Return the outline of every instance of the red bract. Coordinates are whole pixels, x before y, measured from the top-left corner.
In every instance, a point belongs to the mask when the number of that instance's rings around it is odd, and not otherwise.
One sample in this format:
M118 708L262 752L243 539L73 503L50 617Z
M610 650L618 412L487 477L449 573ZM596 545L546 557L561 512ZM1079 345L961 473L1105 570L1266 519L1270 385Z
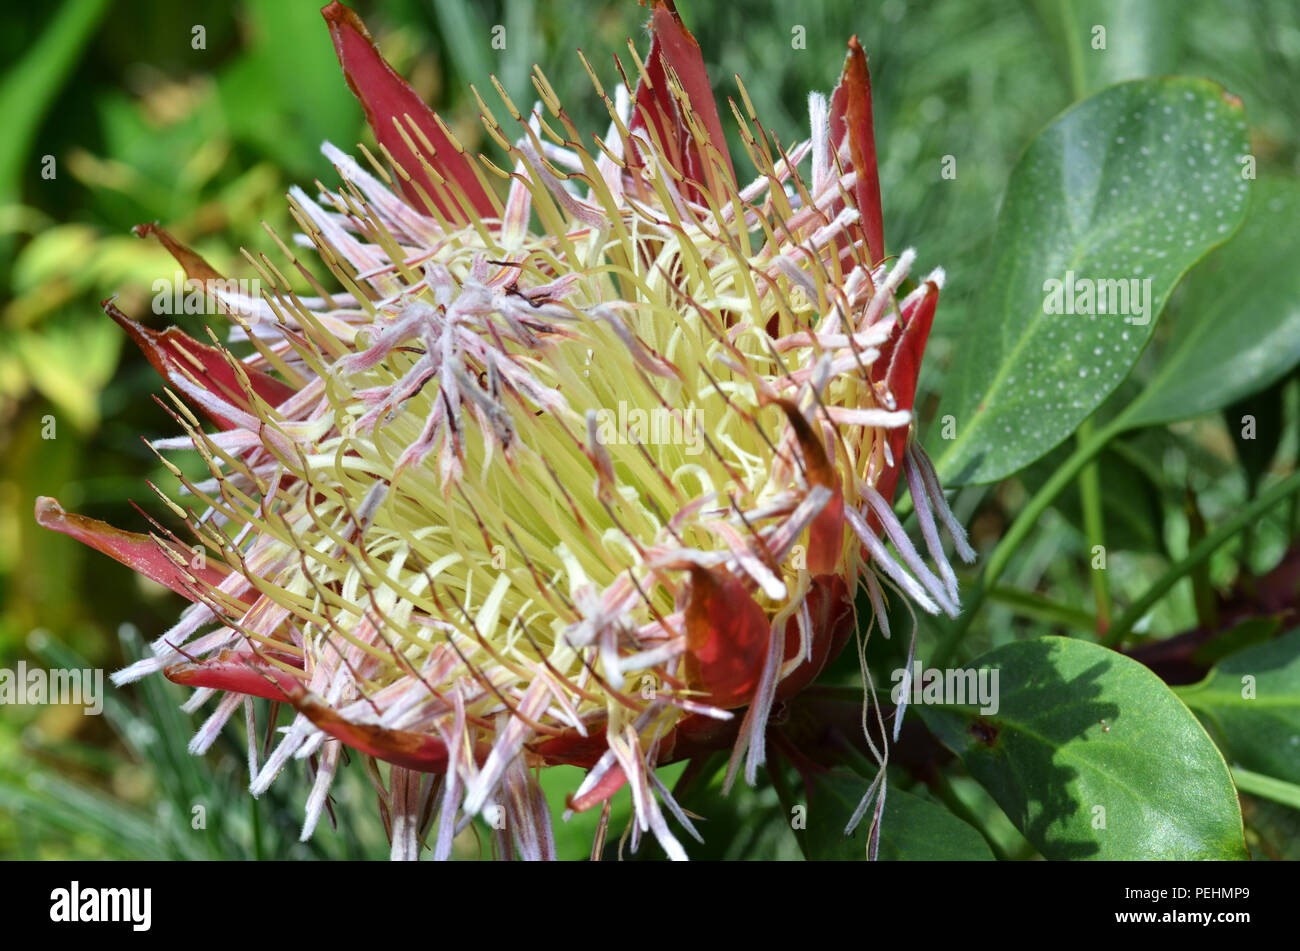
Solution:
M354 11L335 1L322 9L347 83L364 108L366 117L382 148L401 171L401 189L413 206L424 209L430 200L450 223L466 224L475 216L495 217L500 212L466 156L440 120L381 56L364 24Z

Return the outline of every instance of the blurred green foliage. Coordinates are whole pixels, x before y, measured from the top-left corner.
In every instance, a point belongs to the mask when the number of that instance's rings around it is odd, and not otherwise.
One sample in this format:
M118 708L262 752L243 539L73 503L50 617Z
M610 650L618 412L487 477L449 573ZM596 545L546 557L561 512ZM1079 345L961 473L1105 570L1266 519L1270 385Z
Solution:
M144 480L169 483L140 437L170 434L170 422L153 401L157 377L99 308L113 294L128 315L145 312L152 282L176 269L162 249L129 234L134 224L157 220L231 277L249 274L238 250L267 244L262 222L290 234L283 196L289 186L333 178L318 143L373 141L338 69L317 0L174 4L160 0L64 0L9 8L0 38L0 105L7 127L0 149L0 666L29 661L116 669L174 619L178 598L32 522L34 497L53 494L70 508L136 531L148 525L128 500L157 511ZM806 135L806 94L835 84L846 38L856 32L871 58L887 239L893 249L916 245L923 269L942 264L950 272L921 386L936 393L985 261L998 203L1012 165L1032 134L1084 91L1130 76L1175 72L1213 77L1244 99L1260 171L1295 177L1300 153L1300 10L1292 0L1123 2L832 0L679 0L725 103L739 73L762 121L785 143ZM110 688L103 718L7 706L0 714L0 857L377 857L387 850L365 777L355 768L334 788L341 829L296 842L309 776L292 768L259 803L250 799L236 726L206 757L190 757L183 748L199 717L175 710L184 693L159 680L121 691ZM488 148L468 87L496 74L516 102L532 102L529 69L539 63L581 128L603 133L607 121L574 52L580 47L608 82L628 36L644 50L643 10L633 2L575 4L561 0L396 0L356 3L388 57L473 149ZM1188 544L1187 486L1211 521L1240 502L1259 480L1239 465L1222 421L1211 419L1127 435L1102 461L1127 488L1115 513L1115 597L1133 596ZM1074 498L1055 506L1003 579L1005 587L1074 606L1090 603L1085 543ZM706 857L796 857L798 852L773 789L741 790L721 804L715 778L691 805L708 815ZM998 486L964 489L956 505L978 542L994 538L1050 460ZM1060 629L1060 618L1009 599L986 610L969 650ZM1294 379L1275 387L1278 423L1263 467L1290 467L1296 456ZM1291 534L1286 512L1255 527L1247 566L1271 567ZM1151 629L1172 632L1197 622L1190 585L1153 612ZM1118 52L1103 69L1079 53L1078 32L1107 21ZM559 828L562 855L586 855L595 816L582 816ZM996 810L977 788L959 779L956 793L985 818ZM1270 828L1294 826L1294 814L1265 803L1251 810ZM1211 580L1226 586L1241 572L1235 556L1212 561ZM214 816L206 836L191 831L191 808L206 802ZM548 779L558 804L575 777L556 771ZM1002 847L1014 853L1025 845L1003 820ZM846 656L834 674L854 684L856 659ZM956 156L957 178L941 178L943 157ZM876 640L870 652L879 661L899 648ZM496 25L506 27L504 51L489 43Z

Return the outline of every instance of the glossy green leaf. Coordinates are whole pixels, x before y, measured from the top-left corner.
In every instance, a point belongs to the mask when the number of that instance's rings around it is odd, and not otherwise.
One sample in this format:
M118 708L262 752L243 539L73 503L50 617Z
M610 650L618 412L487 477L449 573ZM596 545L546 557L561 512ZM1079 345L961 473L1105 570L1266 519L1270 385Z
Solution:
M993 859L992 852L979 832L941 806L918 796L892 787L887 791L878 852L879 860L948 861L984 861ZM808 860L865 860L870 814L865 816L851 836L844 836L845 826L870 786L870 781L854 773L837 770L811 776L803 828L796 828L795 835ZM802 796L803 788L796 785L791 795ZM784 804L791 810L802 803L792 801Z
M1239 859L1247 857L1236 793L1226 763L1200 723L1159 678L1140 663L1086 641L1047 637L1005 645L975 660L971 667L998 670L998 710L983 715L976 706L917 704L915 709L934 734L960 758L974 779L983 785L1032 844L1051 859Z
M1300 233L1295 227L1300 218L1300 185L1293 180L1261 179L1254 187L1251 210L1241 231L1188 278L1183 299L1168 326L1168 345L1158 358L1156 373L1124 412L1124 418L1131 427L1155 425L1214 411L1267 387L1300 362Z
M1197 714L1216 737L1231 760L1249 770L1300 784L1300 628L1283 636L1240 651L1221 661L1201 683L1176 689L1179 696Z
M993 861L994 857L987 843L978 831L940 805L902 790L891 788L887 793L878 854L879 860L914 861Z
M932 445L945 485L992 482L1023 468L1066 439L1126 377L1151 335L1158 315L1184 271L1235 231L1244 215L1249 186L1238 160L1249 151L1241 102L1209 80L1176 77L1130 82L1104 90L1063 113L1030 144L1012 174L978 301L961 342L938 414L955 417L956 438Z

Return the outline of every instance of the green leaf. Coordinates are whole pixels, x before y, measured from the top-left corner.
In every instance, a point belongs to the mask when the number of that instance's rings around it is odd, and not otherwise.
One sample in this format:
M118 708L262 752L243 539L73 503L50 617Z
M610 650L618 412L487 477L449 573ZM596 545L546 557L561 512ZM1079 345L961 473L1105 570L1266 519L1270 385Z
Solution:
M899 789L890 789L887 794L882 824L878 858L882 860L911 861L993 861L994 857L987 843L977 830L938 804Z
M1130 428L1159 424L1212 412L1268 387L1300 361L1300 249L1300 236L1294 224L1300 219L1300 184L1293 180L1261 179L1254 187L1251 211L1240 233L1189 276L1182 301L1168 328L1169 344L1159 356L1155 375L1123 413Z
M465 82L480 83L481 79L496 71L488 44L478 39L491 37L491 27L480 5L466 0L449 0L432 6L433 14L457 77Z
M947 485L997 481L1033 462L1069 436L1124 380L1150 337L1157 317L1184 271L1235 231L1244 215L1248 190L1238 159L1249 151L1241 102L1211 81L1176 77L1132 82L1109 88L1064 112L1032 142L1013 171L999 219L994 249L938 414L956 418L956 439L935 444L938 469ZM1079 303L1099 312L1103 292L1109 313L1059 313ZM1084 287L1092 289L1092 304L1082 299Z
M1210 729L1233 762L1251 770L1300 785L1300 628L1270 641L1249 647L1223 660L1198 684L1176 688L1176 692Z
M69 417L71 424L79 431L88 432L99 423L98 392L116 366L123 335L101 321L77 326L48 326L39 333L25 330L13 334L12 341L16 352L22 361L32 385Z
M1251 496L1255 494L1271 464L1287 431L1285 424L1285 401L1289 379L1284 377L1265 390L1255 393L1224 408L1222 412L1226 428L1232 437L1238 458L1244 469ZM1248 430L1246 417L1250 417Z
M961 759L972 777L984 786L1031 843L1048 859L1246 859L1240 808L1226 763L1198 721L1158 677L1136 661L1086 641L1047 637L1008 644L980 657L971 666L999 670L997 711L984 715L974 706L923 703L914 707L932 732Z
M5 71L0 88L0 114L5 117L5 135L0 143L0 205L14 200L20 191L24 162L30 162L26 173L36 180L40 170L40 158L29 154L32 142L41 121L62 85L71 78L85 45L89 42L99 21L110 6L106 0L72 0L60 5L40 37L29 45L25 56Z
M980 833L940 805L898 789L887 790L878 854L880 860L945 861L992 861L994 856ZM865 860L870 814L865 815L851 837L843 835L846 825L870 786L870 781L848 771L836 770L811 776L805 828L796 830L795 835L808 860ZM793 801L784 804L788 810L800 804ZM797 786L792 796L803 791Z

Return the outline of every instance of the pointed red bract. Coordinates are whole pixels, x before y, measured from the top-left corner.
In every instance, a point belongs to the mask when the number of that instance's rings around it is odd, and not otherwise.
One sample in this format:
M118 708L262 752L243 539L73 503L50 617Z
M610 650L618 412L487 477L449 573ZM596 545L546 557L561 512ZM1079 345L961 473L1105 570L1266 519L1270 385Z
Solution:
M567 800L568 808L576 812L582 812L605 802L618 792L627 782L625 773L621 766L615 764L605 773L592 789L577 797L569 796Z
M589 731L585 737L575 729L567 728L561 735L547 738L531 746L532 751L538 755L549 765L571 765L589 768L593 766L607 750L608 746L603 732Z
M809 526L809 540L806 562L807 570L815 573L832 572L837 569L843 549L845 532L844 499L837 477L830 500Z
M633 133L646 128L646 117L651 121L667 156L684 175L707 188L718 169L707 158L705 151L690 132L679 105L668 85L668 68L675 72L692 109L721 159L730 182L734 185L735 175L701 50L695 38L684 25L671 0L654 0L651 19L652 41L649 53L644 63L650 84L640 80L633 100L637 107L628 127ZM695 201L703 200L699 190L688 186L687 197Z
M690 568L691 592L685 613L687 645L685 669L689 686L705 693L704 702L725 709L744 705L750 701L758 684L770 634L770 627L766 614L741 583L729 573L694 567Z
M844 503L840 479L821 440L795 403L785 399L775 401L785 414L800 444L808 482L812 485L824 487L832 492L832 498L815 517L809 527L809 541L806 562L807 571L815 575L837 570L843 549L845 530Z
M206 687L279 701L287 700L291 692L302 683L300 678L274 664L242 652L227 650L213 657L197 661L174 664L164 669L163 673L170 681L184 686L196 688Z
M932 281L926 281L924 295L910 305L901 315L901 326L881 349L881 355L872 368L873 382L884 382L893 395L899 410L913 410L920 368L939 297L939 287ZM902 460L910 429L903 427L891 431L887 437L895 464L883 470L876 486L877 491L888 501L892 501L901 470ZM874 529L879 527L872 514L868 520Z
M111 298L102 302L105 312L129 334L155 369L167 380L173 372L179 372L198 385L240 409L251 412L252 407L228 360L220 349L197 341L177 328L159 332L147 328L128 318L117 309ZM143 239L152 237L159 241L183 269L188 279L202 283L221 282L225 280L203 257L178 240L165 229L155 223L142 223L132 229L135 235ZM296 392L293 387L261 371L245 368L249 383L255 393L269 405L278 406ZM205 408L204 412L222 429L236 428L232 422Z
M198 569L190 566L192 552L170 543L167 548L175 554L175 561L164 549L164 543L151 536L127 532L97 520L65 511L56 499L40 496L36 501L35 515L38 525L69 536L113 558L130 569L163 585L192 601L197 600L195 596L195 580L216 587L228 576L228 570L215 564L206 564ZM187 567L178 567L176 559Z
M143 223L133 227L132 232L141 239L155 237L182 267L188 278L201 282L224 280L222 276L200 255L179 241L165 229L155 223Z
M299 685L293 685L287 692L287 698L297 711L328 735L359 751L390 763L423 772L445 772L448 764L448 752L444 743L438 738L405 730L389 729L373 724L361 724L347 720L322 700Z
M340 3L334 1L322 9L347 83L362 105L368 122L380 143L432 200L443 216L456 225L468 223L472 216L497 217L497 211L465 155L458 151L439 126L431 109L384 59L357 13ZM402 180L402 189L411 205L423 213L425 205L414 185ZM450 188L439 188L420 162L421 156L436 173L451 184ZM430 155L417 135L410 130L404 117L409 116L435 151ZM420 153L414 153L394 124L396 118ZM451 198L447 191L458 193L471 207L465 208Z
M859 230L866 244L872 266L884 259L884 249L881 198L873 124L870 78L866 57L855 35L850 40L841 80L832 95L829 108L829 123L832 149L837 152L847 135L849 141L852 169L858 173L854 196L861 220L854 228Z
M162 332L147 328L125 316L109 299L102 302L105 312L128 333L160 375L169 380L174 373L181 375L239 409L250 413L255 412L242 385L224 352L219 348L198 342L174 326ZM295 394L294 387L252 368L244 368L249 384L257 396L272 406L278 406ZM236 429L236 424L213 411L203 408L205 413L222 429Z

